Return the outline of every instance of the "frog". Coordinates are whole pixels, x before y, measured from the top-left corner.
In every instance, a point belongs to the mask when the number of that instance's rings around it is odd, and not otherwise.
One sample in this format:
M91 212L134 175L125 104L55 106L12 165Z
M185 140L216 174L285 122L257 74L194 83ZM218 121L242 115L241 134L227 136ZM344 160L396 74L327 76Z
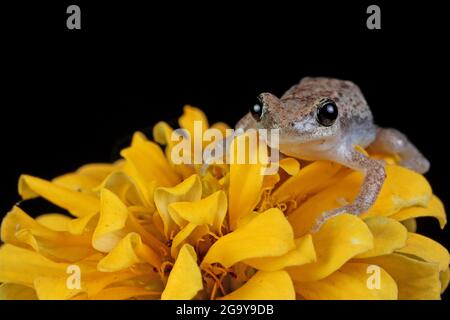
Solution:
M325 77L306 77L286 91L280 98L271 93L265 92L258 95L256 101L245 116L237 122L235 129L241 133L249 129L279 129L279 151L282 155L308 161L324 160L334 162L356 171L362 172L364 176L359 192L354 200L335 209L324 212L318 217L312 227L311 232L317 232L325 222L334 217L345 213L359 216L370 209L375 202L386 178L386 162L372 158L357 148L368 148L375 153L394 154L400 158L399 164L424 175L429 169L430 163L409 139L401 132L393 128L383 128L376 125L370 108L359 87L351 81Z

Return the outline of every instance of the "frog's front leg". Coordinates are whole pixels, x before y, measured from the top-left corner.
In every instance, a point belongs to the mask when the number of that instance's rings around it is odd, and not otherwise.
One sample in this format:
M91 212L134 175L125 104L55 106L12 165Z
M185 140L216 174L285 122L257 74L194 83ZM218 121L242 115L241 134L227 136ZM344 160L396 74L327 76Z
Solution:
M408 140L406 136L396 129L388 128L377 128L377 134L375 140L369 147L372 151L391 154L396 154L400 156L400 165L411 169L422 174L428 171L430 166L429 162L413 144Z
M367 211L373 204L376 200L378 196L385 179L386 175L384 166L384 162L370 158L363 154L357 151L352 147L348 147L339 153L343 154L338 157L335 161L353 169L364 172L365 176L358 195L352 203L336 209L323 213L316 221L312 229L313 232L318 231L323 223L333 217L343 213L358 215Z

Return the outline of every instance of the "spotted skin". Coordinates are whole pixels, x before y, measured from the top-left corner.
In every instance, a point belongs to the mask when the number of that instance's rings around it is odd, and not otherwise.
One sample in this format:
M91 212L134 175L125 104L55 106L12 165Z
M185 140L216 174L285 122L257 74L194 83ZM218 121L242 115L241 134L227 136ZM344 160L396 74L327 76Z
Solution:
M292 87L280 98L268 93L263 93L259 96L262 112L255 118L250 112L237 123L236 129L280 129L280 152L285 155L306 160L327 160L339 163L350 168L363 172L365 176L358 195L352 203L322 214L317 220L311 231L316 232L323 223L332 217L344 213L348 213L358 215L368 210L376 200L386 177L384 162L369 158L355 149L356 145L376 151L398 154L402 160L400 164L420 173L425 173L429 168L429 162L411 142L401 133L394 129L386 129L378 127L374 124L372 113L363 95L357 85L349 81L320 77L315 78L307 77ZM321 104L325 100L332 100L338 108L338 115L333 124L329 126L325 126L319 123L317 113Z

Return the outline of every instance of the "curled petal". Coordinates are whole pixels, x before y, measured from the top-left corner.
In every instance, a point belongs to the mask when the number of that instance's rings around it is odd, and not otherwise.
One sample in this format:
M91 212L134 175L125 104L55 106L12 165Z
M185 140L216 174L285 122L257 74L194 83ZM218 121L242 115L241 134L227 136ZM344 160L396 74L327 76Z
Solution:
M253 211L260 199L263 185L264 176L261 172L268 163L264 163L267 155L267 147L262 144L258 144L248 143L249 147L245 150L246 154L241 156L246 159L245 163L238 163L235 158L230 165L229 207L229 223L232 230L236 228L239 218ZM249 134L242 134L234 139L231 144L231 149L237 159L242 151L238 146L247 144L245 143L252 138ZM257 164L251 164L249 160L254 158L252 157L257 157ZM262 159L258 156L265 152Z
M0 300L37 300L38 298L34 289L26 286L12 283L4 283L0 285Z
M446 225L447 221L445 210L443 205L441 201L437 197L433 195L431 198L429 203L425 207L415 206L410 207L403 209L396 213L390 216L390 217L399 221L404 221L411 218L426 217L435 217L439 222L441 229Z
M397 252L405 254L416 257L428 262L435 263L439 264L439 270L442 271L448 269L449 264L450 260L449 253L447 249L437 242L431 239L416 233L408 233L406 245L395 251Z
M227 268L240 261L253 258L272 257L280 256L295 248L295 244L292 229L282 213L279 209L273 208L259 214L249 222L241 226L234 231L222 237L211 246L202 263L203 264L211 264L216 262L220 263Z
M245 260L245 263L259 270L270 271L274 271L283 269L290 266L298 266L316 261L316 256L312 239L312 236L309 234L301 238L295 239L295 248L285 254L281 256L276 257L256 258Z
M380 268L378 274L373 276L379 276L379 287L370 287L368 281L370 281L370 265L359 263L348 263L327 277L318 281L304 282L296 282L294 285L297 293L308 300L393 300L397 299L398 293L397 286L394 280L386 271Z
M190 202L176 202L169 205L169 212L174 221L185 221L184 224L188 222L198 225L211 225L215 230L220 231L227 209L227 199L224 191L220 190L201 200Z
M384 255L391 253L395 250L405 246L407 239L407 230L399 221L385 217L373 217L365 220L365 222L369 228L374 238L374 247L370 250L357 255L356 258L360 258Z
M67 210L76 217L81 217L93 214L99 211L100 202L98 198L93 195L75 191L58 185L45 180L27 175L22 175L19 180L19 193L23 199L28 199L40 196L57 205Z
M199 291L203 289L202 277L201 274L200 269L197 263L197 256L193 247L186 243L181 249L176 260L172 270L171 271L165 288L161 297L162 300L185 300L194 298Z
M166 236L169 236L170 232L174 230L175 223L169 213L168 206L172 203L186 201L196 201L200 200L202 193L202 184L198 175L193 175L177 185L173 187L160 187L155 190L154 199L157 208L164 225L164 232Z
M92 239L92 246L99 251L104 252L109 252L120 240L125 234L124 230L129 213L127 208L119 198L119 197L107 189L102 189L101 194L101 210L99 220L94 232Z
M295 300L295 290L292 281L287 272L282 270L280 271L259 271L252 277L241 287L222 298L225 300Z
M115 247L98 263L98 270L104 272L113 272L122 270L133 266L134 264L146 262L159 270L161 263L160 259L154 251L144 244L142 242L138 233L130 233L119 241Z
M45 214L40 216L36 218L36 221L42 225L52 230L57 231L68 231L68 226L69 222L73 219L65 215L59 214L54 213L56 214Z
M300 169L300 166L299 161L293 158L285 158L281 160L280 160L279 164L282 169L287 173L292 176L293 176L297 175Z
M313 234L313 241L316 252L317 260L318 261L297 267L290 267L287 269L294 281L316 281L325 278L340 268L346 262L357 255L367 251L373 248L373 237L367 225L360 218L347 214L342 214L331 219L326 222L317 233Z
M398 287L398 298L401 300L421 300L440 299L441 284L439 276L439 265L436 263L431 263L415 259L399 253L393 253L393 254L359 260L361 262L378 266L385 270L395 281Z
M146 137L140 132L134 134L131 146L121 151L121 154L126 160L124 171L134 179L141 190L148 204L151 204L153 200L153 193L156 186L172 186L180 182L179 178L164 155L161 149L157 144L146 139Z
M185 105L183 109L183 114L179 119L179 123L180 127L189 131L191 137L194 137L194 122L199 121L201 124L202 128L202 132L203 132L208 129L209 125L208 126L208 121L204 113L199 109L195 107L189 105Z

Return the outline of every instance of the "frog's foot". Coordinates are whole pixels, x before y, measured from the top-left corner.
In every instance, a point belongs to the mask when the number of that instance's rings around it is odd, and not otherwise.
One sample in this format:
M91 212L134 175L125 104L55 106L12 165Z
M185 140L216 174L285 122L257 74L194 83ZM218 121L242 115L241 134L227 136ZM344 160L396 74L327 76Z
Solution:
M419 173L425 173L429 170L430 164L429 162L422 154L408 139L405 135L396 129L388 128L378 128L375 141L370 145L370 149L376 152L394 154L398 154L400 157L400 165L406 167Z
M327 211L323 212L318 218L317 217L315 223L311 229L311 233L314 233L320 230L321 226L327 221L332 218L345 213L357 215L361 214L360 213L358 209L351 205L347 205L330 211Z

